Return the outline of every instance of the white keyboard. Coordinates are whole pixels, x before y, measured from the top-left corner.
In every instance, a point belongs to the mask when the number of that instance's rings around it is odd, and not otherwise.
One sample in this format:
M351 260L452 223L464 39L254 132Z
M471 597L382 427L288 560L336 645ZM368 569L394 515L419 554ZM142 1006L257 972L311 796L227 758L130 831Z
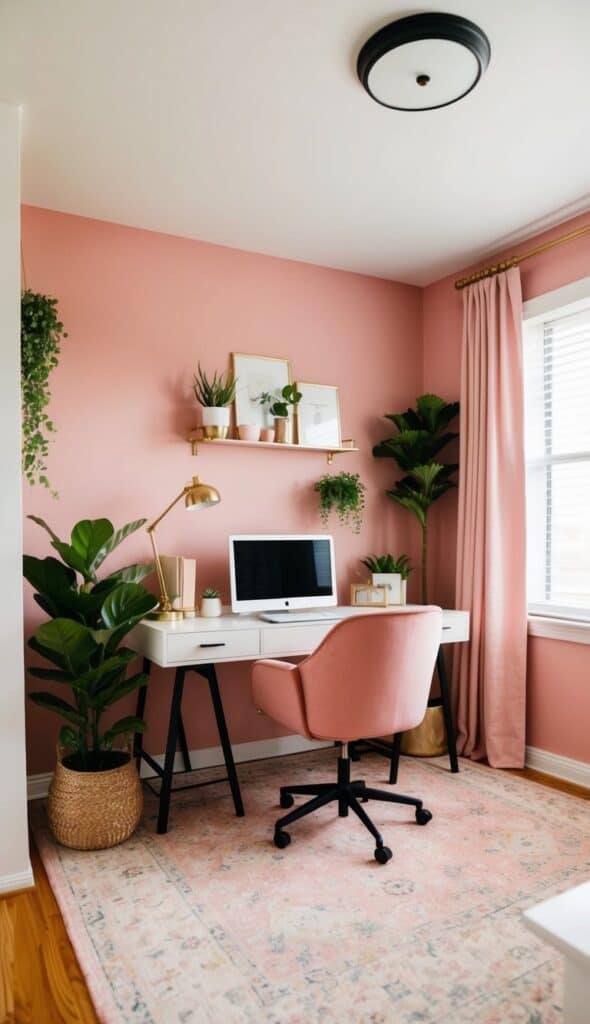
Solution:
M297 611L288 611L266 612L260 613L260 618L264 621L272 623L281 624L321 621L338 621L352 615L359 613L359 608L353 607L333 607L333 608Z

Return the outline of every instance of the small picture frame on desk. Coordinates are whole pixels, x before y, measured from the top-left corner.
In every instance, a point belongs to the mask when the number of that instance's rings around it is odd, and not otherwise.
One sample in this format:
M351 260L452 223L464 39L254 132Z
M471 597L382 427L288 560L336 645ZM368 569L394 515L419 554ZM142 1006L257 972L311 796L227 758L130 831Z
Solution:
M357 607L387 607L389 603L388 599L389 589L386 585L361 584L351 584L351 605Z

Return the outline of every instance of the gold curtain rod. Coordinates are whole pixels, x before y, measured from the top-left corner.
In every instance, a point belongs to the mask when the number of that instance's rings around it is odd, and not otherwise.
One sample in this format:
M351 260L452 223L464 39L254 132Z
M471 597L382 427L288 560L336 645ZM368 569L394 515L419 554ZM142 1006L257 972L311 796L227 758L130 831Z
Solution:
M552 248L590 233L590 224L538 246L520 255L514 256L469 275L455 280L455 289L460 290L471 284L496 275L518 265L529 258Z

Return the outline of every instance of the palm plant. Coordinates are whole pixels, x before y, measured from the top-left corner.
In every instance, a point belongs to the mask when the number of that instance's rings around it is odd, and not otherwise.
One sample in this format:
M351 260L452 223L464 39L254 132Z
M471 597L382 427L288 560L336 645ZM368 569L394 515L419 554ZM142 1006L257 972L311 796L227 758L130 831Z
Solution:
M373 456L380 458L393 458L406 474L387 493L392 500L412 513L418 520L422 533L422 602L427 603L428 514L432 504L456 484L451 478L458 468L458 464L441 464L436 458L443 448L458 437L458 433L449 431L448 426L459 413L459 402L448 403L437 395L427 393L417 398L416 409L408 409L403 413L388 414L385 418L393 422L399 432L373 448Z
M139 582L153 569L153 565L130 565L111 573L99 581L97 571L105 559L125 538L145 524L146 520L137 520L116 531L108 519L84 520L73 526L70 543L63 542L41 518L29 516L49 533L53 547L61 557L36 558L25 554L23 561L23 574L35 590L35 600L50 617L28 641L29 647L52 664L53 668L31 667L28 672L37 679L68 686L71 691L71 702L47 691L29 694L34 703L56 713L66 721L60 732L60 743L70 750L68 767L82 771L100 771L112 766L111 748L116 736L142 731L145 723L131 715L120 719L102 732L102 716L107 709L126 695L147 683L147 676L140 672L125 679L128 664L137 656L134 651L120 645L124 637L157 604L155 599Z

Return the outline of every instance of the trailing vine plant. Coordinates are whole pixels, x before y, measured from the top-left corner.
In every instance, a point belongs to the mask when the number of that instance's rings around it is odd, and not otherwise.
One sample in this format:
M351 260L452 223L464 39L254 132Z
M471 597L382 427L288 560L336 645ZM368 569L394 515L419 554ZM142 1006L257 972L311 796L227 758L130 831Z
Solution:
M55 432L55 426L45 410L50 400L49 376L58 363L61 339L67 337L57 311L57 299L26 289L21 296L21 391L22 425L22 467L24 475L31 485L39 484L51 489L47 474L46 462L49 450L48 434ZM57 497L56 492L52 491L53 496Z
M366 489L358 474L353 474L342 472L336 475L327 474L323 476L314 484L314 490L320 494L320 515L324 526L328 525L329 516L332 511L336 512L339 521L342 526L350 526L354 533L360 533L365 502L365 495Z

